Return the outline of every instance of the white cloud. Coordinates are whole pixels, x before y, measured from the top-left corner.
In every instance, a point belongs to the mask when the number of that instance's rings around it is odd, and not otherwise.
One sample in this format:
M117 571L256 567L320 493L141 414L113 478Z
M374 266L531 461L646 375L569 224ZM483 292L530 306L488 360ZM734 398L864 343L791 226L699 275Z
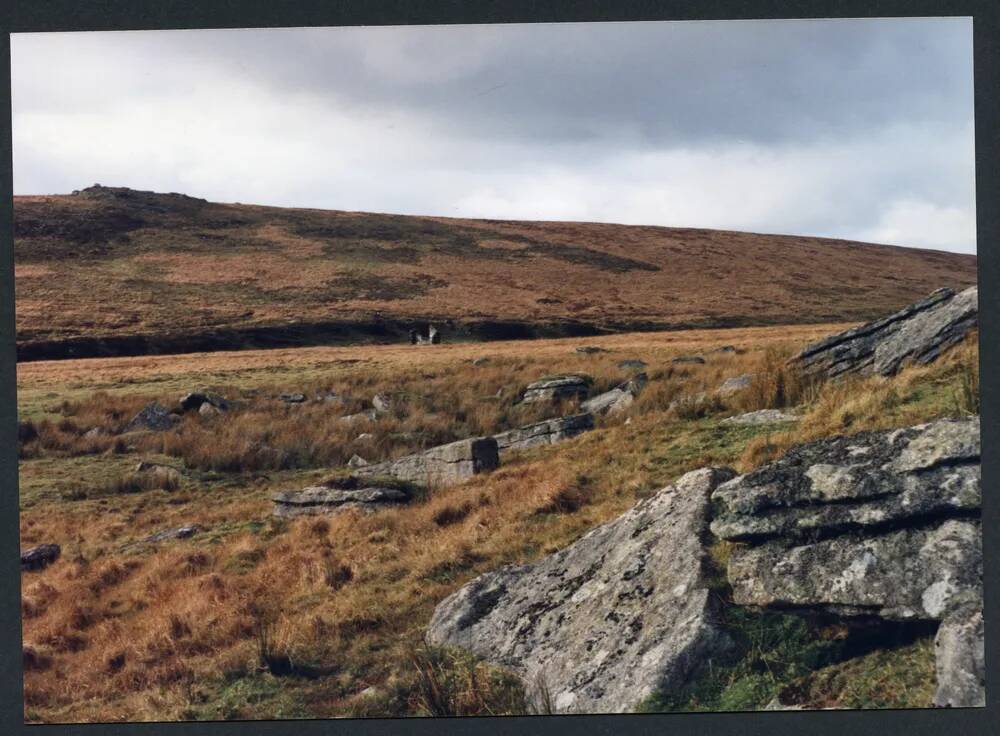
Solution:
M927 201L901 200L892 202L882 214L877 225L861 233L861 238L868 241L956 251L975 252L976 232L975 212L967 208L953 207L943 207Z

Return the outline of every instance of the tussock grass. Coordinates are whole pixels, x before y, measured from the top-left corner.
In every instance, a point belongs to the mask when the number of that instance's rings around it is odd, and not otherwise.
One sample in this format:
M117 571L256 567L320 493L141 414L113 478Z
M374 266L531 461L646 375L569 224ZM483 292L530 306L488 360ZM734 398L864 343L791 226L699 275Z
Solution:
M709 464L754 465L793 443L833 434L923 421L955 413L954 394L975 352L974 342L955 349L935 365L908 369L898 377L808 386L796 383L782 360L809 331L762 330L737 342L731 333L698 337L696 346L653 336L600 338L609 353L575 355L568 340L502 345L488 365L471 365L483 346L455 346L417 351L366 348L362 364L265 366L239 375L187 373L198 359L190 356L178 376L154 374L93 401L79 388L69 416L60 407L33 422L69 420L90 428L119 412L124 422L148 400L175 401L187 386L204 384L247 405L228 417L189 415L165 435L128 435L135 448L119 456L43 447L21 467L32 488L83 478L117 477L138 459L178 457L188 467L181 492L147 491L69 501L39 492L21 516L22 545L57 540L64 555L48 569L22 577L24 646L36 654L25 674L27 712L30 720L89 720L275 717L523 712L536 684L517 684L445 652L426 652L417 667L412 654L422 650L423 632L436 603L474 576L501 565L526 562L562 548L690 469ZM545 374L582 370L595 378L595 392L626 379L616 363L635 356L649 363L650 384L629 411L566 443L512 454L497 471L420 497L405 508L291 520L270 519L270 494L327 480L334 464L356 452L371 461L451 438L517 425L559 407L516 407L518 389ZM682 418L667 407L679 395L714 389L726 378L744 373L771 375L759 395L729 398L697 418ZM378 390L393 397L393 412L365 430L375 435L374 450L345 446L336 417L363 407ZM780 381L782 401L804 418L786 431L719 425L722 416L777 400ZM181 523L197 523L209 531L199 537L121 550L124 543ZM282 392L332 390L349 398L344 408L323 404L290 407L269 397ZM293 461L268 464L263 457L238 465L238 442L248 438L289 454ZM705 354L706 365L670 365L670 358L680 352ZM708 353L715 344L738 343L745 353ZM62 381L74 367L53 365Z

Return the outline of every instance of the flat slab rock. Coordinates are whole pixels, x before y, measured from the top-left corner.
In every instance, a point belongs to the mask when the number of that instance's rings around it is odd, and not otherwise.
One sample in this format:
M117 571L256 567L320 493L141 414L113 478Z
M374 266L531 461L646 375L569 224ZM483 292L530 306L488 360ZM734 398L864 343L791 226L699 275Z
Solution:
M578 435L594 428L594 416L590 413L583 413L546 420L498 434L492 437L497 443L499 453L545 445L555 444Z
M613 521L597 527L569 547L532 564L504 567L479 577L444 600L435 611L425 637L430 644L461 647L486 660L519 673L529 685L543 682L558 713L628 712L654 692L681 687L715 656L728 650L732 642L716 624L715 601L705 576L707 554L702 541L708 522L710 492L722 481L734 475L729 469L707 468L689 473Z
M430 486L438 486L460 482L477 474L491 471L499 467L499 451L497 442L492 436L462 440L433 448L394 460L357 467L353 474L358 477L390 476L403 480Z
M830 377L851 373L893 376L908 362L919 365L934 361L949 347L961 341L978 323L978 291L976 286L957 293L947 288L939 289L927 297L889 316L830 337L808 346L794 359L804 370L824 373Z
M984 703L981 489L979 417L938 421L909 428L828 439L794 448L774 463L721 484L712 495L717 515L710 528L722 538L746 543L734 547L727 569L735 603L744 605L821 610L841 615L941 622L935 642L937 691L933 702L942 706L976 706Z
M598 395L581 403L580 408L584 411L599 414L616 415L629 408L648 383L648 376L644 373L638 373L629 380L604 393Z
M729 417L722 420L719 424L728 425L753 426L766 424L777 423L795 422L799 421L800 417L775 409L765 409Z
M522 403L551 402L566 399L583 400L589 392L592 380L589 376L579 375L565 375L546 378L532 383L527 386L521 399Z
M355 509L367 512L371 512L407 503L410 499L408 494L398 489L381 487L369 487L350 489L342 489L319 486L294 491L276 493L272 498L275 504L273 515L284 518L334 513Z

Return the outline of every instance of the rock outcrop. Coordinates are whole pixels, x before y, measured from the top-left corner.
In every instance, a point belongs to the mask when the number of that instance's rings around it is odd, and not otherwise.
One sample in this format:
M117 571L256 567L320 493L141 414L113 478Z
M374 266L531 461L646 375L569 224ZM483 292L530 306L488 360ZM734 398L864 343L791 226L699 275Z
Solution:
M579 375L565 375L546 378L532 383L527 386L521 399L522 403L551 402L565 399L576 400L585 399L589 391L592 380L589 376Z
M230 402L220 395L212 392L204 391L190 392L181 397L179 403L181 412L196 411L201 411L206 404L215 409L221 412L228 411L232 406Z
M727 396L748 389L752 384L752 376L749 374L743 374L726 379L717 389L717 393L721 396Z
M155 402L148 404L133 417L124 428L122 432L145 431L165 431L171 428L180 419L177 415L172 413L165 407Z
M709 518L709 495L716 486L734 474L727 469L706 468L689 473L613 521L597 527L569 547L529 565L504 567L479 577L443 601L435 611L426 635L428 643L461 647L493 663L520 673L528 683L545 683L556 712L628 712L654 692L682 686L699 669L730 647L730 640L715 622L716 598L710 594L704 538Z
M649 377L644 373L639 373L629 380L610 390L585 401L581 403L580 407L583 411L598 414L607 414L612 415L620 413L630 407L646 385Z
M961 341L978 324L978 287L972 287L957 294L949 288L940 289L925 298L887 317L824 339L805 348L794 360L802 369L832 377L853 373L864 375L875 374L885 376L895 375L907 362L919 365L934 361L949 347Z
M462 440L433 448L394 460L368 465L354 469L354 475L360 477L389 476L431 487L460 482L476 474L491 471L499 466L499 454L497 442L492 436Z
M54 562L59 558L61 551L60 545L54 544L42 544L21 552L20 557L21 571L33 571L43 569Z
M736 604L818 610L845 616L872 616L891 620L942 621L938 634L936 703L974 706L982 700L983 683L981 663L982 559L979 419L974 417L939 421L913 427L832 438L797 447L775 462L720 485L712 495L717 515L710 528L718 537L746 543L735 547L727 567Z
M499 453L545 445L555 444L564 440L569 439L594 428L594 418L592 413L583 413L546 420L504 432L493 436L497 444Z
M345 488L327 485L311 487L296 491L280 492L271 497L275 504L273 515L283 518L293 518L301 516L336 513L354 509L366 512L373 512L381 509L393 507L409 502L411 496L402 489L354 483L347 483Z

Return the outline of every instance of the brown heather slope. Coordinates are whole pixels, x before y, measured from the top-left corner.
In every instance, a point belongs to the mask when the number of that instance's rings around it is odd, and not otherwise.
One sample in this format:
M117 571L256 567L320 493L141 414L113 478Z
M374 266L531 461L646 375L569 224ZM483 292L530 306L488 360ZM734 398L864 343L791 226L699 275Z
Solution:
M976 283L976 256L804 237L593 223L475 220L219 204L185 196L95 186L72 195L15 197L15 262L18 343L22 358L64 357L57 348L69 338L77 340L75 355L145 353L360 340L398 341L412 321L451 321L452 333L472 337L531 336L530 326L549 326L534 334L585 334L601 330L734 326L864 320L890 312L941 286L962 287ZM201 342L169 341L170 336L200 336ZM517 323L521 331L496 326L497 322ZM145 336L146 342L126 343L130 336ZM83 344L100 339L104 347Z

